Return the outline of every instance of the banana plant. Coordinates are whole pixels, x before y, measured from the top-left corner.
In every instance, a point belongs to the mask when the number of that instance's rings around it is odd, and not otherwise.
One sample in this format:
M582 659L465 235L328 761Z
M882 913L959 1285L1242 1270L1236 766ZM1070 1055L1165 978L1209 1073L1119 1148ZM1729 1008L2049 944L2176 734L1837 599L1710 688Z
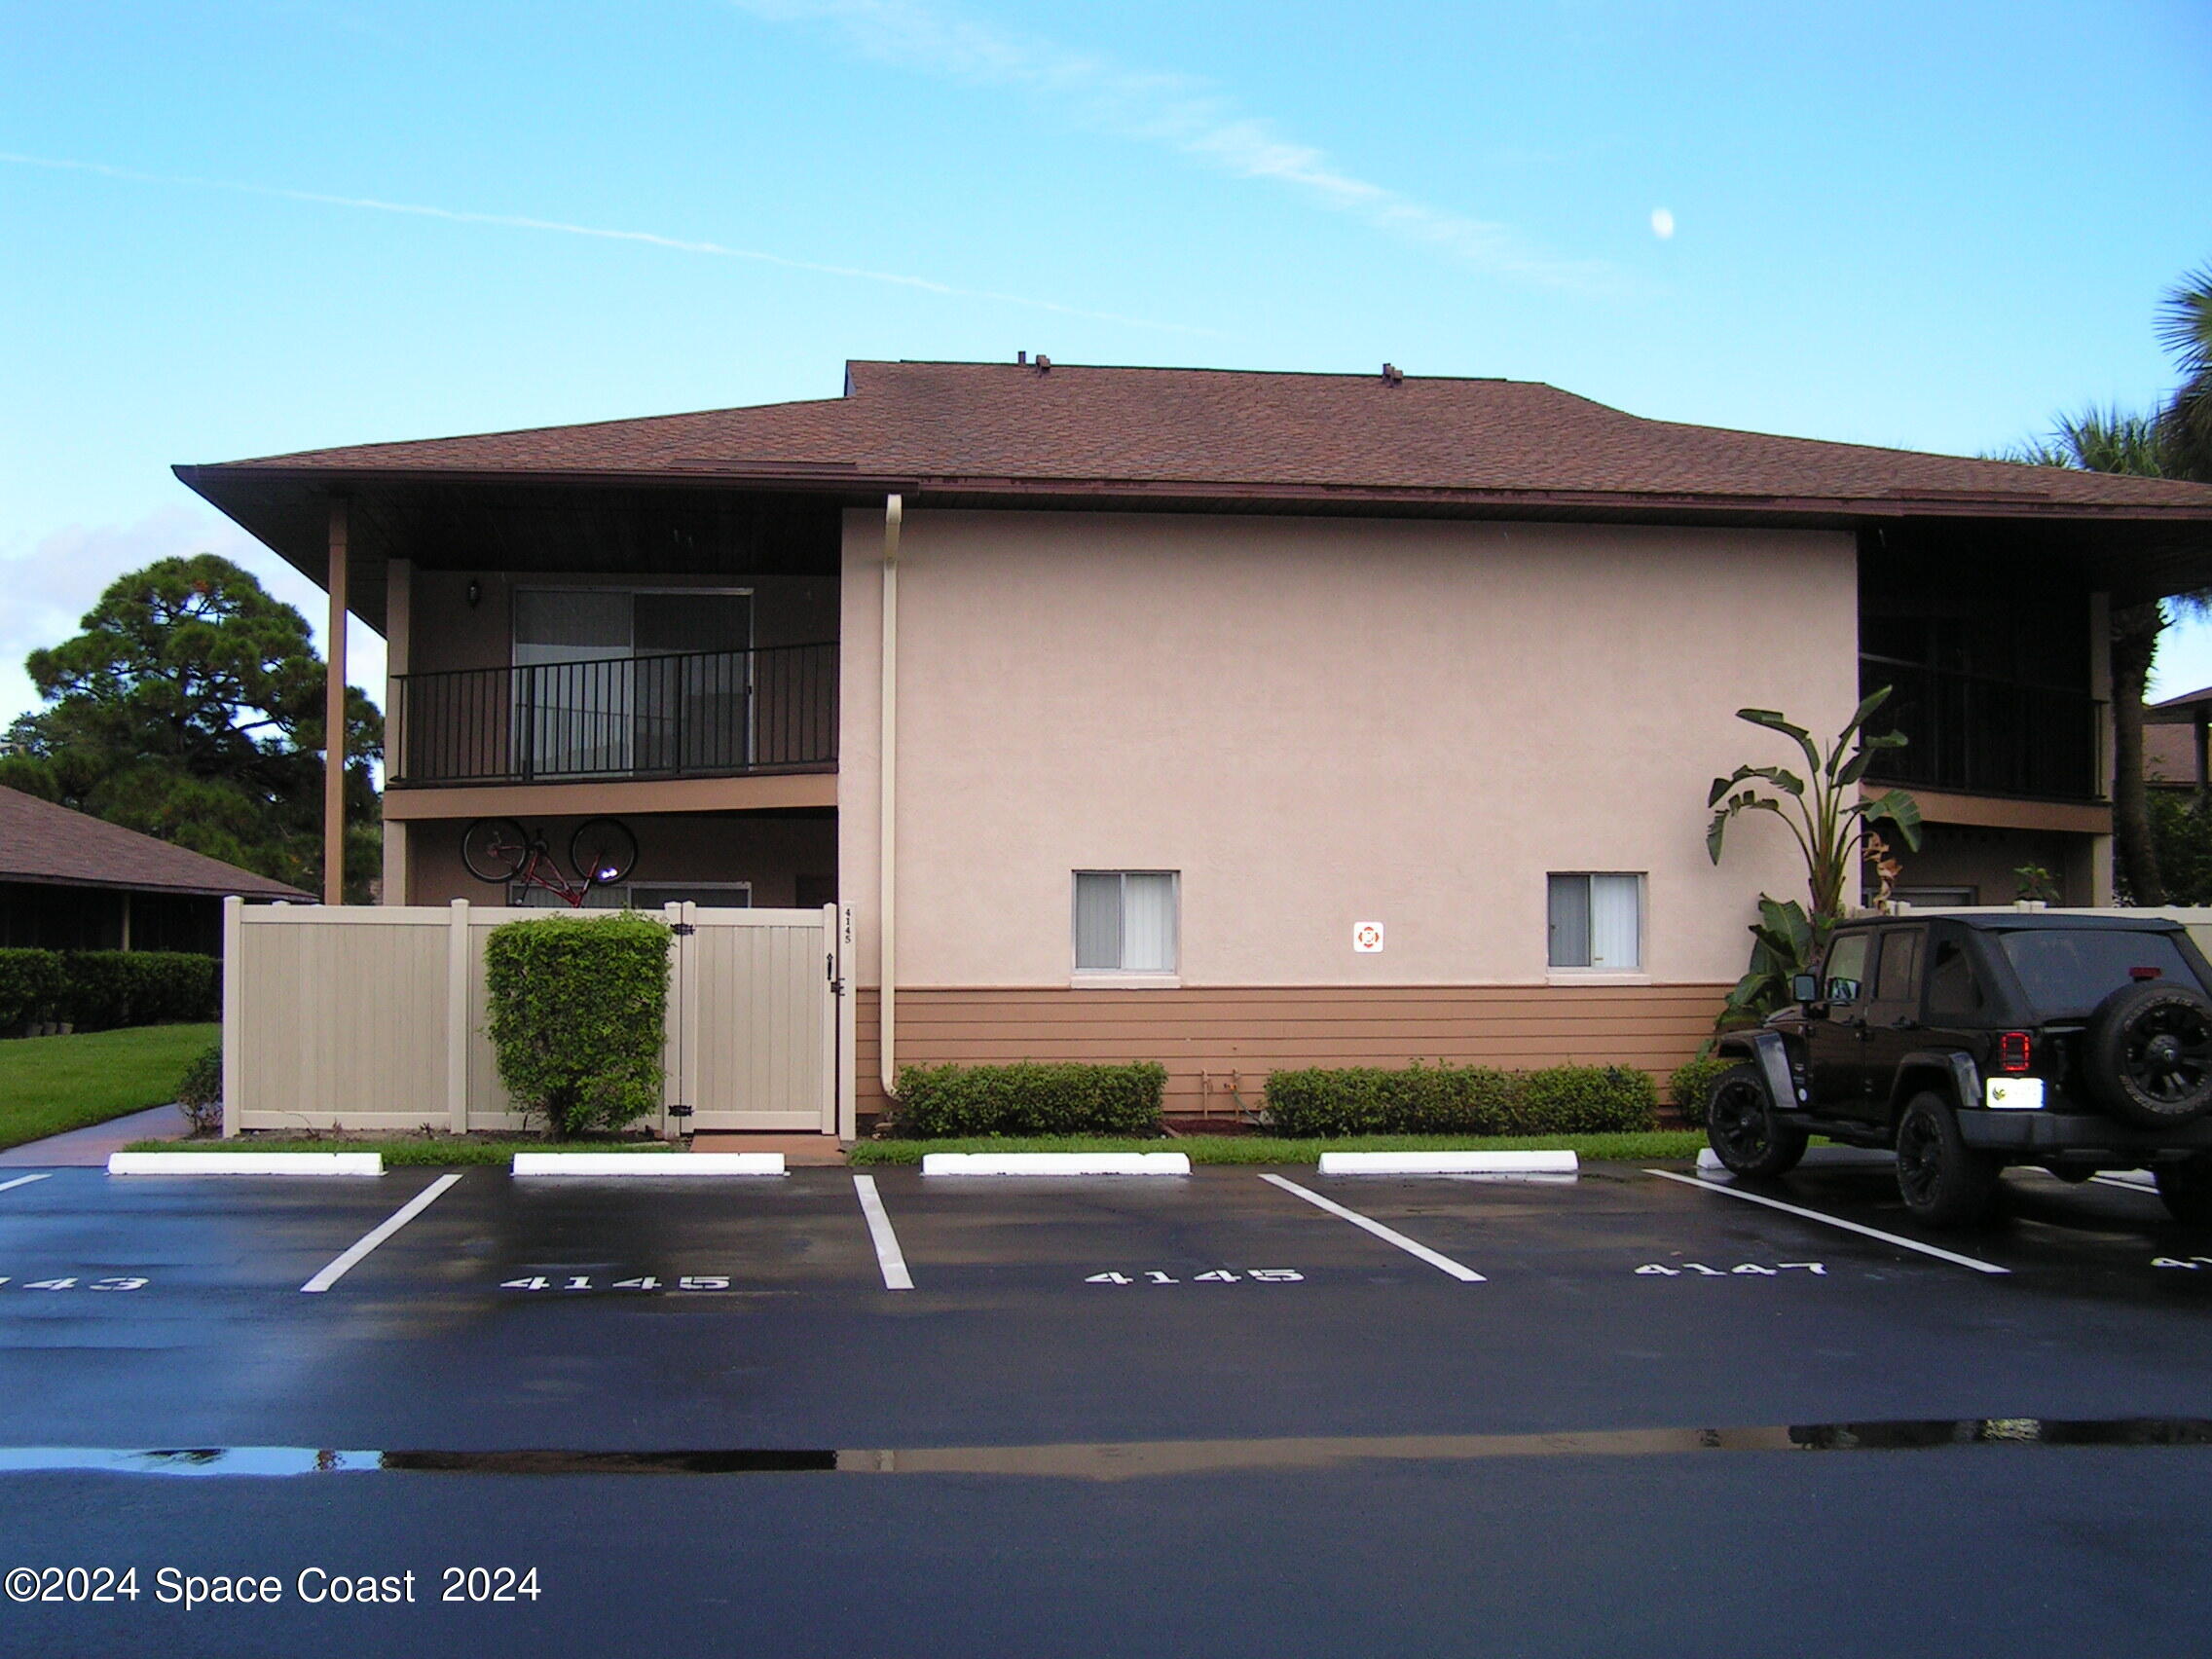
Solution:
M1862 701L1824 755L1809 730L1772 710L1741 709L1737 718L1793 739L1806 759L1804 776L1781 765L1740 766L1730 777L1714 779L1707 804L1714 813L1706 837L1709 857L1718 865L1727 825L1744 812L1771 812L1789 830L1805 862L1810 906L1760 896L1761 922L1751 928L1755 942L1750 969L1731 993L1721 1017L1724 1025L1760 1017L1786 1002L1789 977L1810 968L1844 910L1846 875L1862 860L1876 822L1892 823L1910 850L1920 847L1921 816L1914 797L1899 789L1865 797L1859 783L1879 753L1907 744L1902 733L1869 734L1865 725L1892 694L1885 686Z
M1756 1023L1788 1001L1789 981L1794 975L1808 971L1818 954L1824 936L1798 901L1777 901L1763 893L1759 900L1760 920L1750 927L1754 942L1748 971L1730 991L1715 1026L1719 1031Z

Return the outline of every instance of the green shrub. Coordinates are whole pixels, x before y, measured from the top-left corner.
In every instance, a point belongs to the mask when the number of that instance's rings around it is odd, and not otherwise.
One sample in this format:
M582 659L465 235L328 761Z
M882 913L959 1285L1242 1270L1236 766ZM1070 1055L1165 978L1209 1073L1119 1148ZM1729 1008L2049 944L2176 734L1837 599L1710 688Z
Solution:
M182 1022L202 1022L220 1018L221 985L220 964L215 958L189 952L134 951L69 952L62 960L63 986L59 1000L61 1016L82 1031Z
M222 1122L223 1088L222 1046L219 1040L204 1049L191 1061L177 1086L176 1101L197 1133L207 1133L220 1128Z
M1266 1086L1266 1107L1276 1132L1293 1137L1421 1133L1495 1134L1509 1132L1521 1083L1514 1075L1487 1067L1417 1064L1401 1071L1373 1068L1309 1068L1273 1072Z
M1651 1130L1657 1124L1657 1090L1651 1076L1641 1070L1613 1066L1561 1066L1530 1073L1524 1078L1514 1132L1569 1134Z
M1295 1137L1381 1134L1555 1134L1647 1130L1655 1125L1658 1095L1647 1073L1617 1067L1560 1067L1527 1073L1507 1073L1484 1066L1418 1065L1400 1071L1370 1068L1307 1068L1274 1072L1265 1086L1268 1117L1275 1133Z
M632 911L595 916L559 915L509 922L492 930L486 944L489 1027L501 1079L522 1111L542 1117L556 1139L591 1129L616 1130L658 1109L662 1099L670 935L665 924Z
M898 1075L897 1132L915 1137L1072 1134L1158 1134L1166 1072L1158 1063L1095 1064L1069 1062L977 1066L903 1066Z
M1714 1080L1739 1061L1715 1056L1691 1060L1676 1071L1669 1081L1669 1097L1688 1124L1694 1127L1702 1127L1706 1125L1707 1097Z
M63 988L62 959L58 953L41 949L0 948L0 1033L11 1033L30 1022L54 1018Z

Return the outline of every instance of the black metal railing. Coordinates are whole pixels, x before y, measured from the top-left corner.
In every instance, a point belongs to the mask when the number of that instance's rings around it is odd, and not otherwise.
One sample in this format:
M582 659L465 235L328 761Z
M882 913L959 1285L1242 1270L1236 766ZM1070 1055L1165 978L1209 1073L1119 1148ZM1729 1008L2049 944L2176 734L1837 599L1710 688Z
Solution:
M837 645L825 644L722 651L569 661L396 676L393 714L399 731L388 782L395 786L693 776L834 769L837 738Z
M1883 751L1869 771L1871 781L1936 790L2087 801L2104 798L2103 703L2083 691L1947 671L1883 657L1861 656L1862 696L1888 684L1894 693L1869 724L1875 733L1896 729L1910 739L1905 748Z

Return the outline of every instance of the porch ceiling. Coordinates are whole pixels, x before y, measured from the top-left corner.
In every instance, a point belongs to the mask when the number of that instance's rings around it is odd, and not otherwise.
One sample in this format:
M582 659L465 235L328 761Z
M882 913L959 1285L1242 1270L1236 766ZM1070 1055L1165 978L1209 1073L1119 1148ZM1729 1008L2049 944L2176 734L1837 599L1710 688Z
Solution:
M823 574L839 569L839 501L818 494L703 488L595 487L460 479L375 479L345 483L181 466L178 476L320 587L326 574L329 500L338 494L350 500L349 594L351 611L381 634L386 631L386 561L404 557L424 569L546 572L626 571L663 574Z

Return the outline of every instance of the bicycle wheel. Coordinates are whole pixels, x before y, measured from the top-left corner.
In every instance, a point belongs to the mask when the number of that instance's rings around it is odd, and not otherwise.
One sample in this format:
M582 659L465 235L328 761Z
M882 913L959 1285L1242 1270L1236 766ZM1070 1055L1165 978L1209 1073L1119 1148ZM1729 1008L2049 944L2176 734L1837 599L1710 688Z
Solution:
M615 819L592 819L579 826L572 835L570 848L571 864L586 886L616 884L626 879L634 867L639 854L636 838L626 826Z
M519 874L527 862L532 844L521 826L510 820L494 818L475 821L465 830L461 843L461 856L465 866L476 879L488 883L505 883Z

